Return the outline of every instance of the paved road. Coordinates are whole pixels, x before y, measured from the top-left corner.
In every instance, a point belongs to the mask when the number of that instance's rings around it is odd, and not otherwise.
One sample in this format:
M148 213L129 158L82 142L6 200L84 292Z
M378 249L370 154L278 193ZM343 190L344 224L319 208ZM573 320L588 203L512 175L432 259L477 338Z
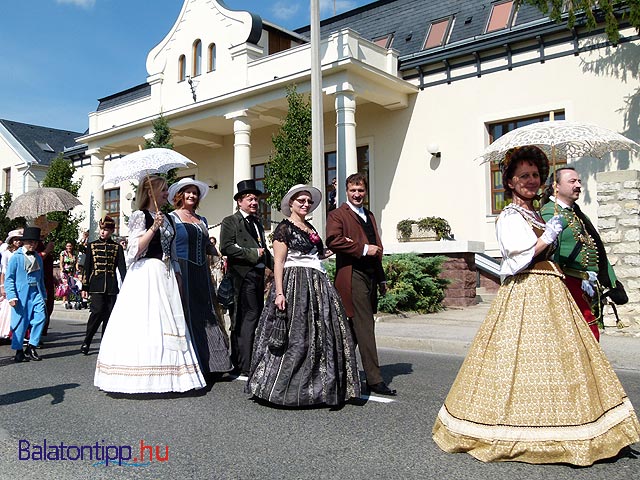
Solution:
M384 378L401 393L392 404L367 399L336 410L321 408L291 410L266 407L253 401L243 392L244 381L220 382L207 391L197 395L109 396L92 386L96 355L85 357L77 353L84 326L76 321L54 322L52 340L42 351L45 360L39 363L13 364L9 346L0 346L0 479L31 477L36 479L132 478L221 479L324 478L383 479L397 478L498 480L503 479L630 479L640 477L640 459L625 458L580 469L557 465L538 466L514 463L484 464L464 454L445 454L432 442L430 433L434 418L462 361L462 357L386 349L381 351ZM45 438L50 445L93 446L92 453L111 445L120 447L124 457L132 446L132 456L139 456L140 442L160 448L161 457L169 450L167 462L154 461L147 466L93 466L93 461L18 461L18 441L27 440L31 444L21 455L35 455ZM619 374L633 402L640 406L640 372L621 370ZM78 451L67 447L67 454L75 455Z

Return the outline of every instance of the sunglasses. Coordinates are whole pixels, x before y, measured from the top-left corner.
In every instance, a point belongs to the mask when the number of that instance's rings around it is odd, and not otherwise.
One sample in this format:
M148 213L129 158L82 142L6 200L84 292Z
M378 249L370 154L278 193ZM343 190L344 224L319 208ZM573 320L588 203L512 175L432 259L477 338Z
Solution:
M301 199L297 198L294 200L302 205L306 204L313 205L314 203L314 201L310 199Z

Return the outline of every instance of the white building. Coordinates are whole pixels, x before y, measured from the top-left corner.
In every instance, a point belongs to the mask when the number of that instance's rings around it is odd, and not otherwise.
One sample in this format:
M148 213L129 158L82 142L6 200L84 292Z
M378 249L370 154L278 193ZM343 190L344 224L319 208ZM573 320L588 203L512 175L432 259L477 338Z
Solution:
M638 70L640 47L637 32L620 21L622 37L615 47L608 42L601 28L588 32L580 16L574 30L550 21L533 7L523 6L516 11L513 1L467 0L432 2L409 0L380 0L323 21L321 49L326 184L337 178L341 202L345 177L359 170L368 172L370 185L369 205L379 220L387 253L409 249L452 252L483 252L498 257L493 225L502 205L500 178L490 165L479 165L473 161L492 140L521 124L547 119L563 119L595 123L640 141ZM185 0L174 26L146 56L147 78L143 83L99 100L98 109L89 115L89 129L78 138L78 175L84 178L80 193L88 229L106 212L120 219L120 232L126 234L125 218L134 209L132 188L127 183L104 190L101 185L113 157L137 151L151 131L151 122L162 113L170 125L176 149L198 164L178 174L206 181L212 189L200 208L212 226L234 210L233 196L237 182L251 177L261 180L272 148L271 139L287 112L286 87L295 84L299 93L310 92L310 61L309 26L290 32L247 12L232 11L217 0ZM43 174L0 129L0 163L4 173L3 190L21 194ZM457 241L428 246L399 244L396 238L396 225L401 219L437 216L448 220ZM640 169L639 155L622 152L601 160L584 158L573 161L586 186L581 202L591 218L597 217L595 173L609 170ZM268 230L271 213L265 202L262 213ZM84 145L90 158L83 156Z

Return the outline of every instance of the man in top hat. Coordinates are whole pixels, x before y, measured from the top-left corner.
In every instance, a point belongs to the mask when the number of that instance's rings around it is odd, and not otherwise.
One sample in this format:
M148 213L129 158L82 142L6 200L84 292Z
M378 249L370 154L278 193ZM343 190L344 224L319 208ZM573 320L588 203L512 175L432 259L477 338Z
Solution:
M233 279L234 291L234 305L230 311L231 321L231 357L236 373L246 374L250 371L252 353L256 327L264 305L264 286L265 268L273 269L273 256L267 248L264 229L257 216L260 192L256 187L254 179L240 181L237 185L237 192L234 196L237 206L237 212L223 219L221 226L220 240L221 254L227 257L227 268Z
M588 217L583 213L576 202L581 194L581 180L574 167L566 166L557 169L548 179L542 201L543 205L539 211L546 222L554 216L557 207L564 229L558 238L558 246L553 258L559 265L565 275L565 283L595 337L599 341L600 334L598 322L602 319L602 303L603 295L610 297L613 302L619 305L627 303L628 298L623 286L618 280L608 259L600 236Z
M43 262L41 257L34 251L40 239L40 229L36 227L28 227L24 229L22 240L23 246L18 249L10 259L5 277L5 287L7 300L13 309L11 322L12 338L12 349L16 350L15 362L23 362L29 360L39 361L41 358L36 351L46 318L46 293L44 281ZM23 352L23 341L28 328L32 328L27 349Z
M335 286L342 299L347 317L351 319L354 334L359 350L369 390L375 393L394 396L397 391L388 387L381 376L376 346L374 314L377 310L377 290L382 295L386 294L386 279L382 264L382 255L383 249L375 218L370 210L364 209L364 201L367 194L367 179L364 174L356 173L346 178L346 191L347 201L329 213L327 221L327 245L336 255L336 269Z
M82 281L83 288L82 295L84 299L91 294L90 315L88 321L85 338L80 348L81 354L88 355L91 343L94 336L101 324L103 334L120 289L117 276L118 271L122 282L125 278L126 270L124 252L122 246L115 242L111 237L115 229L115 222L110 216L105 216L99 223L99 238L87 244L85 263Z

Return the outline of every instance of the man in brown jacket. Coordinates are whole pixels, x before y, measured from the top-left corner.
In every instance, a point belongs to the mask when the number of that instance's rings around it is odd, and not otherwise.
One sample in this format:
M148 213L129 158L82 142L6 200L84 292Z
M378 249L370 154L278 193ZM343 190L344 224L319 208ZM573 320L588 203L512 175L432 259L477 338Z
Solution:
M351 320L356 341L358 345L369 389L375 393L386 395L395 395L396 391L389 388L382 379L379 366L375 336L374 314L377 310L377 288L383 296L386 292L386 282L382 264L382 246L375 218L371 212L363 207L367 191L367 180L365 175L359 173L349 176L346 180L346 188L347 202L329 213L327 224L327 245L336 255L336 273L335 286L342 299L347 315Z

